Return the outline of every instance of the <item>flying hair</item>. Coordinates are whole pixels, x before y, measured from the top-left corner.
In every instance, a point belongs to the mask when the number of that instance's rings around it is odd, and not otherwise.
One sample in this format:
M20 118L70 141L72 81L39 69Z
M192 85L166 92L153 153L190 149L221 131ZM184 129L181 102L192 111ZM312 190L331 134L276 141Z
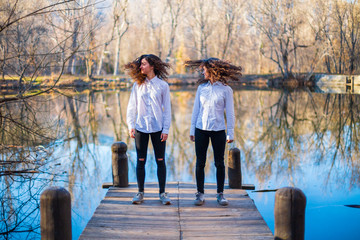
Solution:
M226 61L221 60L217 58L207 58L209 59L192 60L186 61L185 64L186 67L192 70L200 70L204 67L206 68L209 74L210 79L206 79L203 77L198 80L199 85L200 84L206 82L210 80L222 82L222 83L227 85L229 80L230 81L239 81L239 79L242 75L241 73L242 69L240 66L236 66Z
M137 58L133 61L128 63L124 66L125 69L131 77L132 78L140 85L145 82L146 76L146 75L141 73L140 64L141 66L141 62L144 58L154 69L154 72L156 76L163 80L167 81L169 75L168 70L170 68L170 64L163 62L160 58L155 55L151 54L144 54Z

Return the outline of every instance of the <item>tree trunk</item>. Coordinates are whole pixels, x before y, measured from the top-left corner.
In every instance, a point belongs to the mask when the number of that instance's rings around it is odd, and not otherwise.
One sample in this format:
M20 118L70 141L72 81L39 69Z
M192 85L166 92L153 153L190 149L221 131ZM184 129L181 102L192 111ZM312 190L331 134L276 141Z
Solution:
M120 54L120 48L121 38L119 33L118 36L118 40L116 46L114 66L114 70L113 74L114 76L118 75L119 62Z
M73 36L72 41L72 52L74 52L77 46L77 40L79 25L79 21L77 20L75 20ZM77 55L73 54L69 61L67 72L69 74L75 74L75 66L76 56Z
M102 74L101 73L103 62L105 52L107 49L108 44L106 43L104 47L102 52L101 53L101 54L98 66L97 73L98 76Z

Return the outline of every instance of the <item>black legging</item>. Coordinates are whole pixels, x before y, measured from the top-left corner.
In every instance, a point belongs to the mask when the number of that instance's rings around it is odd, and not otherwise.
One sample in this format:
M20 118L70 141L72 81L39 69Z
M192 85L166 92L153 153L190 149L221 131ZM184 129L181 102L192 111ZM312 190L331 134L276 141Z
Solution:
M223 192L224 189L225 173L224 157L226 141L226 137L225 130L217 131L207 131L196 128L195 131L195 139L196 161L196 171L197 191L203 193L204 193L204 180L205 176L204 170L206 162L206 156L207 150L209 143L209 139L211 139L213 150L216 169L217 189L217 193Z
M136 170L138 186L139 192L144 192L145 172L145 167L146 161L149 136L150 135L152 143L154 150L155 157L157 165L157 173L159 185L159 193L165 192L166 175L165 152L166 145L166 141L162 142L160 138L161 134L161 131L152 133L144 133L137 130L135 132L135 141L137 156L137 163Z

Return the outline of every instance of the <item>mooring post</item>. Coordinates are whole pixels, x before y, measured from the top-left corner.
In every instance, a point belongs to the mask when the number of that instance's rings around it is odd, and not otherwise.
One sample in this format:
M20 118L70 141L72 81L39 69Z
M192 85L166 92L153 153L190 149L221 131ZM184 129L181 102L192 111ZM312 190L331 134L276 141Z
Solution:
M41 217L40 221L41 233L41 240L72 240L71 214L71 197L69 192L65 189L61 187L49 187L41 194L40 199L40 211Z
M128 158L126 153L127 151L127 145L123 142L116 142L111 145L112 154L112 170L113 182L113 186L118 187L128 187Z
M240 155L240 150L237 148L232 148L229 150L228 159L228 171L229 187L232 188L237 189L241 189L242 187L242 179Z
M274 210L275 220L275 229L274 240L303 240L305 231L305 217L306 197L300 189L291 187L285 187L276 191L275 198L275 206Z

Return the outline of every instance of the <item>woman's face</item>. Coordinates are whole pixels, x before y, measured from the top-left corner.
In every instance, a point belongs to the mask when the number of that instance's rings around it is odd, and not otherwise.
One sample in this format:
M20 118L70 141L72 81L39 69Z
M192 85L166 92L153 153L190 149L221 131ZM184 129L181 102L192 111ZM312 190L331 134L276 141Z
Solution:
M153 72L154 67L150 65L146 59L145 58L141 60L141 66L140 64L141 73L147 75L152 72Z
M208 70L204 65L203 70L203 72L202 72L204 76L204 78L208 80L209 78L209 74Z

